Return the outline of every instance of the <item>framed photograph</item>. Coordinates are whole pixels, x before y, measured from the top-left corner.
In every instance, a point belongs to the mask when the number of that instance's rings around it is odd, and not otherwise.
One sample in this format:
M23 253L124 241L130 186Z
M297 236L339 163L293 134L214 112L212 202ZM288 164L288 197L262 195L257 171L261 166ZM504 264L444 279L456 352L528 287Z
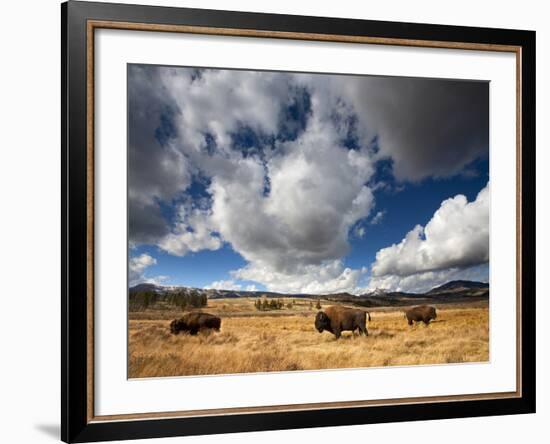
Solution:
M68 1L62 5L62 440L83 442L535 412L535 32L527 31Z

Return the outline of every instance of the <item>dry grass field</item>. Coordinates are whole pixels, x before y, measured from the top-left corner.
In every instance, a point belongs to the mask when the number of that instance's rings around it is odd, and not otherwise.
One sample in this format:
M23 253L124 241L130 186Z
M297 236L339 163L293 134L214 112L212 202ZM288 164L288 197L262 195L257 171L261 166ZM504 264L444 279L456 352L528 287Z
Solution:
M410 327L404 318L402 308L370 310L372 320L368 324L369 337L363 337L346 331L338 341L328 332L318 333L314 326L315 310L310 300L296 300L292 307L271 311L256 311L250 298L208 300L208 307L202 311L222 316L221 332L201 333L195 336L184 334L170 335L169 324L172 319L182 316L182 312L156 311L131 313L129 321L129 378L169 376L225 374L257 372L370 367L405 365L481 362L489 360L489 320L488 307L438 306L438 319L427 326L420 324ZM323 300L323 307L330 305Z

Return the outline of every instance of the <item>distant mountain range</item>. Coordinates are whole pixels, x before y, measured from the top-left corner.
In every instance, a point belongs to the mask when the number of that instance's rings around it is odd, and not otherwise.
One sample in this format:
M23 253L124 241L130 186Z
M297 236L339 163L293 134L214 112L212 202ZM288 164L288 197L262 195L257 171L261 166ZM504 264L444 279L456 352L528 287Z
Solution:
M130 300L139 292L154 292L161 296L166 296L173 292L178 292L186 294L196 293L206 295L208 299L251 297L284 298L284 297L322 299L338 302L344 302L369 307L375 307L432 303L458 303L484 301L489 299L489 284L480 282L460 280L448 282L432 289L425 293L412 293L389 291L378 289L356 296L349 293L340 293L320 295L304 294L284 294L275 292L208 289L203 289L180 286L161 286L149 283L142 283L130 288L129 292Z
M454 292L468 290L484 290L489 288L489 284L481 282L460 280L455 280L434 288L427 293L430 294L437 294L447 292Z

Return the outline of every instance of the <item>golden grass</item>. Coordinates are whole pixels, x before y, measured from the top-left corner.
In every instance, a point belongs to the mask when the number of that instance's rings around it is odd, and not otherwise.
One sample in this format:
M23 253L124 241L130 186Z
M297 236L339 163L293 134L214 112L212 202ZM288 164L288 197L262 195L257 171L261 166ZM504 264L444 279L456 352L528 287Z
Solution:
M169 333L169 321L182 313L164 314L162 319L144 319L145 313L134 315L129 322L129 378L169 376L225 374L239 373L302 370L372 367L399 365L436 364L489 361L489 321L487 308L438 308L438 319L427 327L422 324L408 327L401 308L371 312L372 321L368 324L369 336L365 337L345 332L338 341L328 331L320 334L314 328L315 309L310 309L309 301L303 301L289 309L271 312L254 311L250 300L209 300L209 307L203 311L223 316L221 332L201 333L195 336L182 334L175 336Z

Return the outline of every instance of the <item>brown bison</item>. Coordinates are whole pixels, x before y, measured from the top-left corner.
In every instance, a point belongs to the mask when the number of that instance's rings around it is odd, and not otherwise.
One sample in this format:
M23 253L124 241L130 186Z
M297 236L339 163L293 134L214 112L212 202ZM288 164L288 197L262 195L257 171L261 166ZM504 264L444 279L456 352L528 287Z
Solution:
M206 330L213 329L219 332L221 324L221 319L218 317L207 313L197 312L192 312L183 316L182 318L173 320L170 325L170 329L171 333L176 335L180 332L186 332L192 335L196 335L201 330Z
M436 308L431 306L426 305L422 305L413 307L405 311L405 316L409 325L413 325L413 322L424 322L427 326L431 320L437 318Z
M366 319L370 320L370 314L367 312L359 309L337 306L332 306L323 311L319 311L316 316L315 323L315 328L321 333L326 330L334 334L336 339L340 338L342 331L352 331L359 330L360 334L364 334L368 336L368 331L366 325Z

